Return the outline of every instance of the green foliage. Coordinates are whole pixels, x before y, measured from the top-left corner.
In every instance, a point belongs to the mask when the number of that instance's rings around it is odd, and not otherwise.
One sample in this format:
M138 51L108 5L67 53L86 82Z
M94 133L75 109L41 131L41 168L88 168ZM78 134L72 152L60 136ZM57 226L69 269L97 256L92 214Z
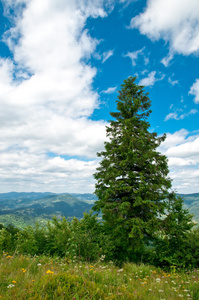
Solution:
M95 192L98 198L94 205L93 209L98 212L102 212L103 222L98 221L97 214L85 213L82 219L74 218L68 221L64 216L61 220L56 216L44 226L37 224L33 227L28 226L22 230L15 229L12 225L0 228L0 251L17 251L22 254L39 255L44 254L57 257L64 257L69 261L87 261L112 260L121 266L125 261L142 262L153 262L156 266L169 267L173 266L186 267L199 267L198 251L193 256L193 250L199 247L199 235L197 230L192 230L193 226L192 217L184 207L182 198L170 191L171 185L171 180L168 176L167 158L157 150L161 143L167 136L158 137L156 133L149 131L150 124L147 120L151 112L150 108L151 102L143 87L135 84L136 78L130 77L123 84L117 100L117 112L111 113L112 119L107 129L107 136L110 140L105 143L105 150L97 154L102 159L94 176L97 181ZM17 204L19 210L26 203L28 212L35 216L45 205L45 212L59 211L74 215L74 208L78 212L78 216L82 216L82 208L91 207L86 201L82 201L83 195L76 195L82 199L78 200L73 196L68 194L60 195L49 195L40 199L36 193L33 204L31 197L20 199ZM44 283L47 289L52 287ZM57 284L53 280L52 285ZM8 200L12 202L13 198Z
M28 227L18 233L17 242L17 250L21 253L33 255L38 253L38 247L37 242L35 238L35 233L34 228L33 228L29 226Z
M66 220L66 218L58 219L54 217L51 222L49 221L46 227L36 224L35 227L28 226L22 230L18 230L11 225L0 230L0 251L16 251L22 254L38 255L45 254L52 256L66 257L72 260L78 260L95 261L99 259L102 255L106 257L106 259L113 259L114 257L113 253L114 243L106 233L102 224L98 220L96 214L92 216L92 213L85 213L83 218L79 221L76 217L70 221Z
M124 264L122 268L119 268L112 263L97 262L93 264L79 262L74 263L66 259L43 256L36 256L32 257L24 255L18 255L12 256L5 254L0 257L0 279L0 298L5 299L18 299L22 300L29 299L46 299L50 300L57 299L70 300L91 299L95 300L100 299L136 300L140 299L145 300L169 299L176 300L181 298L186 299L198 299L199 281L199 274L198 270L180 272L174 267L171 272L167 272L149 265L142 264L138 265L131 263Z
M187 210L183 208L183 201L181 197L171 193L169 196L167 203L167 213L163 220L163 226L162 235L157 236L155 254L153 258L155 265L168 266L174 265L183 267L196 266L198 265L198 260L193 259L193 254L191 245L190 240L190 236L194 236L193 235L195 231L191 231L194 225L192 221L192 217ZM199 241L196 238L196 245Z
M182 208L182 199L170 191L171 185L171 180L168 176L169 171L166 156L162 155L157 149L167 136L158 137L156 133L149 131L150 124L147 120L151 112L150 108L151 102L147 94L142 87L135 83L136 77L129 77L123 84L117 100L117 112L111 113L113 119L107 127L107 136L110 140L105 143L105 149L97 155L102 158L98 168L94 176L97 182L95 193L98 197L93 209L98 212L102 212L105 230L110 236L111 240L115 242L115 250L114 257L123 261L127 259L135 261L140 261L153 251L155 251L158 244L159 256L163 259L163 253L169 253L176 254L176 248L183 247L183 240L187 231L193 227L190 216L187 211ZM168 251L160 252L167 246ZM168 260L171 265L170 255Z
M20 230L16 228L12 225L10 224L6 227L4 227L1 223L0 226L0 251L14 251L16 247L17 239L17 235Z
M10 233L4 228L3 227L0 231L0 251L6 251L4 250L8 251L12 250L12 238Z
M147 119L151 112L150 109L151 102L148 97L148 94L144 92L143 87L135 84L136 78L129 77L124 83L118 97L117 104L117 112L110 114L114 119L107 128L107 136L110 140L105 143L105 150L97 155L103 158L94 176L97 181L95 193L98 197L93 209L97 211L102 211L103 217L112 235L114 240L118 241L119 246L124 248L128 251L133 249L137 251L142 245L146 239L152 237L161 227L162 221L160 217L164 212L166 207L164 200L168 194L168 190L171 186L171 180L167 177L168 173L167 158L156 150L161 142L165 140L165 135L157 138L157 134L149 131L149 125Z

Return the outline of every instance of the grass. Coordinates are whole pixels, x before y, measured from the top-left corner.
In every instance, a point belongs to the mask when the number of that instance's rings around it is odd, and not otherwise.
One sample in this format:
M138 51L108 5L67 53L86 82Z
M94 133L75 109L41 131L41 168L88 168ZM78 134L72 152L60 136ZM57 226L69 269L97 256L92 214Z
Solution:
M136 265L132 263L127 263L121 268L116 267L112 262L106 263L102 260L92 264L72 261L65 259L42 256L35 256L33 257L21 255L16 255L12 256L5 252L0 258L0 299L18 299L22 300L29 299L68 299L72 300L87 299L123 299L127 300L138 299L163 300L188 299L199 300L199 270L178 272L174 268L169 273L157 268L147 265Z

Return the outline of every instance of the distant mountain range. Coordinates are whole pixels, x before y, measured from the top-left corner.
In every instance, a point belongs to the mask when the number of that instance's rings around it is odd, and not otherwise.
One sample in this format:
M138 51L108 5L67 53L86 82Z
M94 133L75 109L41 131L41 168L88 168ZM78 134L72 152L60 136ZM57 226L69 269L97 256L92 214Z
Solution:
M12 224L18 227L23 227L27 225L33 226L36 222L41 223L45 223L47 220L52 219L53 216L60 218L64 216L67 218L73 218L74 216L78 218L82 218L85 211L90 211L94 203L97 199L95 195L91 194L70 194L36 193L20 193L13 192L9 193L0 194L0 223L3 223L5 225Z
M75 193L55 194L47 192L45 193L23 193L12 192L8 193L0 193L0 223L7 225L11 223L17 227L22 228L28 225L34 226L35 222L41 223L45 223L54 216L60 218L64 216L67 218L73 218L74 216L78 218L82 218L85 211L89 212L97 198L94 194L81 194ZM180 194L183 198L185 207L189 209L190 213L194 215L193 219L197 222L199 222L199 192L194 194Z
M189 210L189 212L194 215L193 216L194 221L199 222L199 193L195 193L191 194L178 194L183 198L184 202L184 206Z

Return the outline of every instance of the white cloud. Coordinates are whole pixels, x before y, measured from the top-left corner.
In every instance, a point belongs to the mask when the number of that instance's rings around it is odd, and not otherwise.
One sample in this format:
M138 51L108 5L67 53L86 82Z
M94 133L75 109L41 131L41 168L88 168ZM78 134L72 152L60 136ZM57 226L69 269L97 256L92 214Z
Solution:
M109 51L104 52L102 56L103 57L102 62L103 63L113 55L114 51L113 50L109 50Z
M157 80L155 77L156 73L156 71L152 71L152 72L148 74L148 77L144 78L139 81L139 85L146 86L150 86L154 85Z
M177 192L182 193L198 192L199 168L199 134L196 132L191 133L184 129L180 129L182 130L175 132L172 134L168 133L165 142L163 142L159 148L162 153L168 157L168 163L170 172L170 176L173 180L173 188L177 190Z
M144 64L146 65L150 64L148 63L150 62L148 57L144 57Z
M189 94L191 94L195 96L194 102L197 104L198 102L199 104L199 79L196 79L195 83L193 84L189 92Z
M174 0L148 0L146 8L144 12L131 19L131 28L138 28L142 34L147 35L150 39L155 40L163 39L167 42L169 42L171 53L179 53L185 55L193 54L197 54L199 50L199 9L198 0ZM168 60L164 62L167 64Z
M97 160L89 161L83 161L76 159L70 159L66 160L60 157L50 157L45 154L35 154L27 152L23 149L18 149L14 148L5 153L0 153L1 164L0 169L0 178L1 184L3 184L4 192L9 192L10 190L31 192L32 191L45 191L47 190L53 192L73 192L74 190L84 192L93 192L94 188L94 180L92 174L94 173L98 163Z
M179 83L179 81L177 80L172 80L170 76L168 79L168 82L173 86Z
M168 121L170 119L181 120L185 118L186 117L191 116L189 115L193 115L199 112L197 111L199 110L193 109L192 109L187 113L186 113L178 115L178 113L174 112L175 113L170 113L165 117L165 121Z
M174 57L173 53L169 53L168 55L161 60L161 63L166 67L168 67L170 62L173 58Z
M127 54L123 56L125 57L129 57L131 59L133 67L134 66L136 65L136 60L137 60L139 55L143 53L143 51L145 48L144 46L142 49L132 52L127 52Z
M177 113L170 113L165 117L165 121L169 121L167 120L172 119L178 120L178 116Z
M185 142L186 136L190 133L185 129L181 129L181 130L176 132L172 134L171 133L167 133L167 137L165 141L162 143L160 147L161 151L165 152L168 148L181 144Z
M70 191L93 191L93 183L92 174L96 166L96 152L103 148L105 138L105 121L93 121L89 118L98 105L98 94L92 90L92 83L97 70L85 62L94 52L98 41L90 37L89 32L84 29L85 24L88 17L105 17L108 11L112 9L112 1L86 1L82 0L72 1L58 1L54 0L42 1L37 0L21 1L8 0L3 3L6 7L6 13L9 14L9 8L14 9L15 19L12 28L4 34L4 38L13 53L13 60L0 58L0 132L1 138L0 142L1 172L0 182L1 188L0 192L12 190L33 190ZM55 158L49 158L47 153L54 153ZM75 156L81 157L74 161ZM20 4L26 4L23 8ZM64 155L65 159L59 156ZM88 161L84 161L85 156Z
M117 86L113 87L110 87L106 90L102 91L103 93L108 94L115 93L115 92L117 88Z
M186 141L182 144L174 146L170 148L166 151L166 155L174 157L189 158L190 160L190 157L196 157L197 159L197 163L199 163L199 139L197 136L194 141Z

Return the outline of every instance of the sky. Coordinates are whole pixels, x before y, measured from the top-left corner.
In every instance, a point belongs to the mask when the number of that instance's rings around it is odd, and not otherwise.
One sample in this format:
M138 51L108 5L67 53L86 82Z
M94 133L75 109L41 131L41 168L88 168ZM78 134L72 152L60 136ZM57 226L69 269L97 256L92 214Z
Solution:
M152 112L149 118L150 132L157 132L160 136L166 132L167 138L157 150L168 157L169 175L172 180L173 189L179 193L199 193L199 0L46 0L1 0L0 5L0 193L15 192L93 193L95 189L94 173L99 163L96 153L103 149L106 138L106 127L110 119L110 112L115 111L118 92L124 80L131 76L137 76L136 84L144 85L152 102Z

